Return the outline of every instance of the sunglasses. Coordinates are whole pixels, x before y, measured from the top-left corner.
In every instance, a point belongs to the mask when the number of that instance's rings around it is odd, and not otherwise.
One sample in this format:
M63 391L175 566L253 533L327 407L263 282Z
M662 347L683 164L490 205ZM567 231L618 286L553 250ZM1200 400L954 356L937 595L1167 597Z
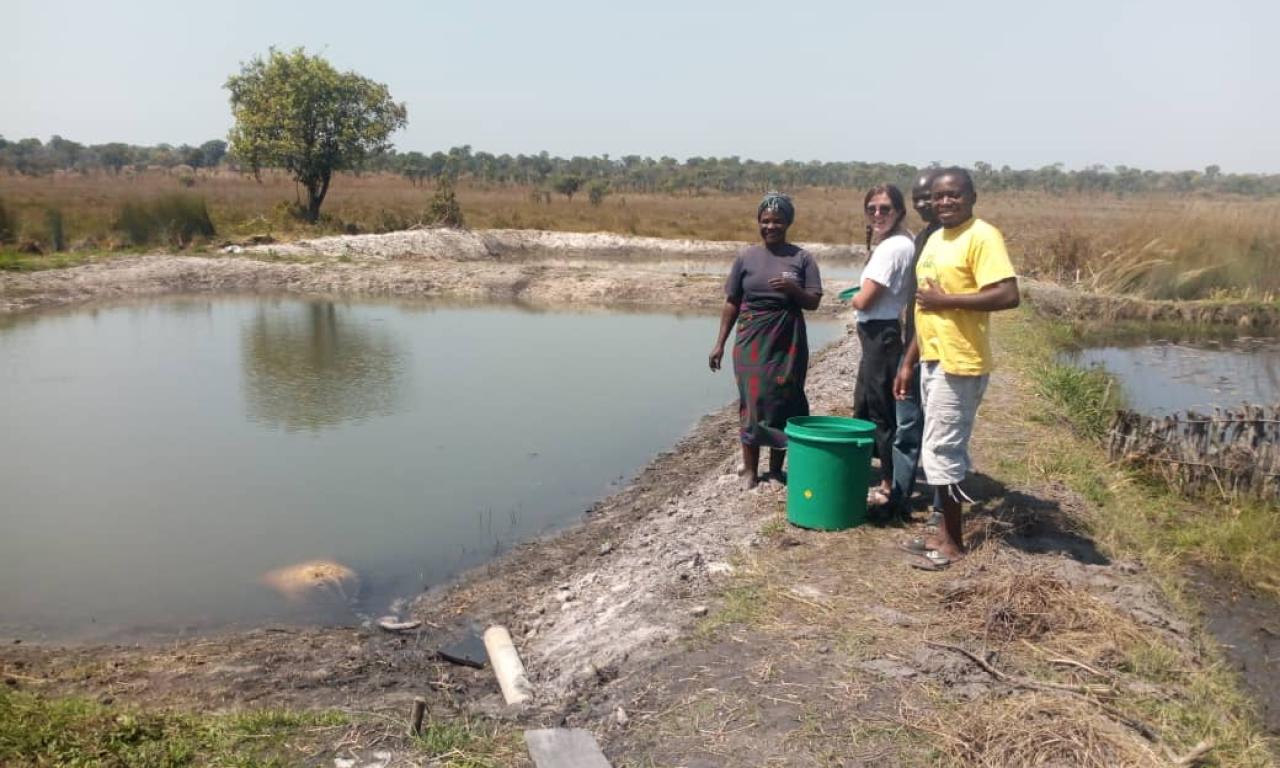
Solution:
M887 216L894 212L894 208L890 205L867 205L865 209L866 214L870 216L880 215L883 216Z

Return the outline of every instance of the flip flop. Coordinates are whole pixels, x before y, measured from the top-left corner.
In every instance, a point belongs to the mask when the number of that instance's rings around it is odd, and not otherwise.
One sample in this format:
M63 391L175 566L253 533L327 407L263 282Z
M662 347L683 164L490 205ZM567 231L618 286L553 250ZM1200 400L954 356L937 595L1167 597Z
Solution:
M947 569L951 563L950 559L936 550L928 550L918 558L913 559L909 564L912 567L921 570L935 572Z
M919 556L923 556L929 549L923 536L917 536L912 538L898 543L899 548L911 554Z

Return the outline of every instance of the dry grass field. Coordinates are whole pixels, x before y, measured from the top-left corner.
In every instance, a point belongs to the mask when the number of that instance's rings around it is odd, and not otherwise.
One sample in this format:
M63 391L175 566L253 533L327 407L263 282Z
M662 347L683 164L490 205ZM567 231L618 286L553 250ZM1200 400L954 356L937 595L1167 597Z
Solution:
M1096 290L1163 298L1238 298L1272 301L1280 289L1280 200L1227 197L1130 196L1027 193L981 194L977 213L1004 230L1020 271ZM332 233L392 231L426 223L433 185L413 186L404 178L385 174L338 177L324 206L324 220L313 227L295 219L289 209L300 198L294 184L283 174L267 174L261 181L224 170L185 178L155 170L138 175L60 174L38 178L0 174L0 200L17 243L52 251L54 219L48 211L59 211L66 245L71 251L107 251L128 243L117 227L124 204L183 194L205 201L219 241L265 234L281 239ZM468 227L610 232L663 237L735 240L754 239L755 194L688 195L613 193L594 206L583 192L570 199L529 187L480 185L463 178L456 190ZM791 190L799 213L791 235L796 241L862 242L861 193L848 189L806 188ZM40 267L39 259L11 257L0 266Z

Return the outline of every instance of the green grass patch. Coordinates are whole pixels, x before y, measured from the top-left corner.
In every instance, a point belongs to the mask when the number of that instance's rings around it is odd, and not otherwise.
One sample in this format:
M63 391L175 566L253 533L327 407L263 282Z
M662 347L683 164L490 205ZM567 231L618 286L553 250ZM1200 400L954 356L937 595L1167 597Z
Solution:
M1034 369L1034 382L1039 395L1055 405L1052 414L1068 423L1081 435L1087 438L1097 440L1104 436L1108 428L1112 412L1121 405L1116 383L1108 373L1097 367L1081 368L1061 361L1054 356L1040 359Z
M232 715L198 715L168 712L152 712L109 706L82 697L48 698L20 691L0 690L0 766L131 766L165 768L184 766L235 766L243 768L292 765L302 756L290 752L286 740L301 729L343 725L348 721L341 713L302 713L277 710L260 710Z
M103 254L91 252L58 252L47 254L34 254L8 250L0 250L0 270L6 271L27 272L74 267L100 260L104 258Z
M421 737L408 737L399 729L380 720L365 720L335 711L304 712L279 709L260 709L222 715L143 709L127 706L105 705L87 697L47 697L21 691L0 688L0 766L48 766L156 768L206 767L271 768L314 763L313 756L342 740L351 728L363 729L383 743L390 734L403 750L416 751L436 765L452 768L501 768L520 750L517 731L504 732L498 725L467 720L426 722Z
M731 625L744 625L751 626L757 624L764 615L766 599L764 586L757 581L748 577L740 577L722 593L722 605L697 624L695 635L702 639L708 639L723 627Z

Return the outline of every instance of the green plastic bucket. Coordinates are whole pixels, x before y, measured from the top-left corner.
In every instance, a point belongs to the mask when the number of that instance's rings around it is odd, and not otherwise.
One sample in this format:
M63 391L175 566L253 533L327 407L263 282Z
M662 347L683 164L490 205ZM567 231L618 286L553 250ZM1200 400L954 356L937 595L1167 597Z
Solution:
M863 524L866 519L866 501L873 441L874 424L862 420L828 416L789 418L785 431L788 437L787 520L794 525L817 530L842 530Z

